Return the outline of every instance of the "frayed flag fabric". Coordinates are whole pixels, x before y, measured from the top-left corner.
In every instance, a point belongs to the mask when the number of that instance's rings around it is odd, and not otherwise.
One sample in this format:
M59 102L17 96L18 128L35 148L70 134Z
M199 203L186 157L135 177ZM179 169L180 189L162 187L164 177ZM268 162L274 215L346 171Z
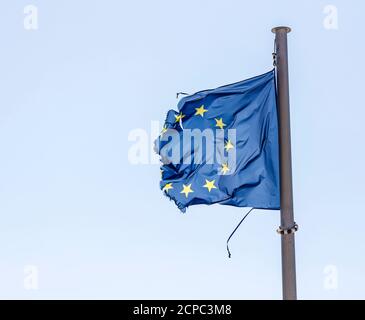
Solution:
M199 204L218 204L242 207L250 207L262 209L280 209L278 125L276 99L275 72L273 70L264 74L246 80L212 89L202 91L182 98L178 104L178 110L169 110L161 133L155 143L155 147L160 156L162 163L160 188L167 197L174 201L178 208L184 212L188 206Z

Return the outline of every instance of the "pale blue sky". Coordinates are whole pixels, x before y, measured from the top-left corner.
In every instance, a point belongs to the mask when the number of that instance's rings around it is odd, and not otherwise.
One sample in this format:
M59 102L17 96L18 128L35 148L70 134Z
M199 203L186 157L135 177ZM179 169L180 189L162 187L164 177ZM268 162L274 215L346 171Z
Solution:
M298 298L310 299L365 298L365 280L364 185L365 177L364 124L364 63L363 18L365 7L364 1L110 1L35 1L4 1L0 6L0 150L0 298L187 298L281 299L280 238L275 231L279 224L279 213L275 211L256 211L244 223L231 243L232 259L227 258L224 241L247 210L216 205L191 207L184 216L159 190L159 165L131 165L128 161L128 133L137 127L149 131L151 120L163 121L167 109L176 106L175 92L180 91L193 92L241 80L270 70L272 66L273 35L270 30L275 25L290 25L294 31L289 35L289 47L295 216L301 230L297 233ZM26 31L23 25L23 9L28 3L38 7L39 30ZM30 291L24 288L24 268L27 264L38 267L39 289ZM338 8L338 30L328 30L323 26L324 8L328 3ZM336 266L338 273L338 287L326 290L324 269L329 265Z

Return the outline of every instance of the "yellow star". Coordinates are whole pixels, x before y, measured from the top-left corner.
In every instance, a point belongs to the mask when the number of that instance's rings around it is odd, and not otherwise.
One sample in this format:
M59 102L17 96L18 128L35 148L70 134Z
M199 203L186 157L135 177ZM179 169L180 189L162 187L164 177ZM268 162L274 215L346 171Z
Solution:
M228 140L225 145L224 147L227 152L231 149L235 148L234 147L230 140Z
M204 115L204 113L208 111L208 110L204 108L204 105L200 106L202 107L196 108L195 109L196 111L195 115L200 115L202 118Z
M226 124L224 124L222 118L219 119L215 118L216 123L216 127L220 127L218 128L223 129Z
M186 116L181 113L183 112L181 112L177 115L175 115L175 122L179 122L181 120Z
M182 189L181 193L184 193L186 197L187 198L189 194L190 193L194 192L191 188L191 184L187 185L183 184L183 191Z
M230 170L228 166L228 163L224 163L223 165L222 163L221 173L222 171L223 175L225 174Z
M213 189L217 189L216 188L215 184L214 186L215 180L210 181L206 179L206 181L205 179L206 183L203 187L207 188L209 192Z
M168 129L165 125L162 129L160 136L164 136L162 135L168 131Z
M172 189L173 189L172 183L168 183L163 187L162 191L165 191L167 194L169 190Z

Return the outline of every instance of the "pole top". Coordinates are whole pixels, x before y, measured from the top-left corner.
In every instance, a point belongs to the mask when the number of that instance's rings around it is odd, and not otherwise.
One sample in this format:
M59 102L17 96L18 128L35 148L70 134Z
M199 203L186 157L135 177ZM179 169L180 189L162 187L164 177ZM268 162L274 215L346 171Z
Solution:
M272 28L271 32L272 31L274 33L283 32L287 33L291 32L291 28L286 26L280 26Z

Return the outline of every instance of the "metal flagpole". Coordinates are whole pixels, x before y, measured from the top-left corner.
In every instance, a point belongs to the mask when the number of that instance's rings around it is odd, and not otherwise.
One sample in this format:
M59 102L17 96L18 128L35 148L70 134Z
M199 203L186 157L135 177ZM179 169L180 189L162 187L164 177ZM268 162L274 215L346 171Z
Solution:
M278 230L281 235L282 273L282 287L284 300L297 300L296 285L295 248L294 233L298 227L294 221L293 204L292 177L291 149L290 128L289 91L288 68L287 34L292 30L288 27L281 26L271 29L275 33L276 53L276 66L277 88L278 110L279 132L280 183L280 189L281 225Z

